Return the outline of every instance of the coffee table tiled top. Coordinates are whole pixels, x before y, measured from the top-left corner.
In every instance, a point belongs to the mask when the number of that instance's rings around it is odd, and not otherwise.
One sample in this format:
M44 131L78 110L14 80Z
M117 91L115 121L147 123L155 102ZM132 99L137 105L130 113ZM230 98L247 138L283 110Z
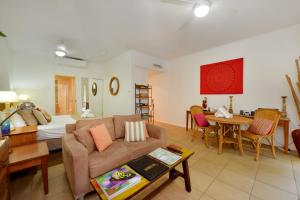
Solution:
M180 149L182 150L181 159L173 165L171 166L166 165L169 169L168 171L160 175L159 178L166 174L166 173L170 173L170 179L173 179L179 176L183 177L185 179L185 183L186 189L189 193L191 190L190 179L189 175L188 164L187 162L190 157L194 154L194 152L188 149L184 148ZM114 200L121 200L128 199L133 196L137 194L157 180L149 181L143 177L142 176L141 182L122 193L113 199ZM95 191L97 192L99 197L103 200L107 200L107 198L96 182L96 179L91 179L91 183ZM178 164L182 164L184 171L183 173L179 172L177 174L173 172L177 172L175 168Z

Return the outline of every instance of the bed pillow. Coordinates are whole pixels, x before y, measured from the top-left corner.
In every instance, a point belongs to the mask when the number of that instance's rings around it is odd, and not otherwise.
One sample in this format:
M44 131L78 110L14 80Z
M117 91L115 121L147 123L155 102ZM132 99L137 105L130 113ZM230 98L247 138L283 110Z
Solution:
M258 135L264 135L264 136L268 134L271 130L273 125L273 121L266 119L259 118L255 118L250 126L248 130L253 133L257 134Z
M12 116L11 116L10 120L13 125L15 128L22 127L26 126L26 123L21 116L17 113L16 113Z
M95 127L90 128L90 132L93 138L95 144L99 152L101 152L103 151L110 146L113 142L109 132L108 131L105 125L106 124L102 124Z
M145 141L148 134L147 131L145 123L145 121L127 122L126 120L125 125L125 141L128 142L134 142Z
M34 109L33 112L33 114L36 118L39 123L39 124L43 125L47 125L48 123L48 122L41 111Z
M47 122L51 122L52 121L52 117L51 116L46 110L41 108L37 108L37 111L38 109L41 113L42 111L42 113L47 121Z
M28 126L37 125L38 125L38 122L34 115L33 116L32 110L21 110L17 112L21 115L21 116Z
M93 152L96 148L93 138L90 132L90 128L94 127L96 125L92 124L90 125L88 125L74 131L74 134L77 140L83 145L87 148L88 152L89 153Z

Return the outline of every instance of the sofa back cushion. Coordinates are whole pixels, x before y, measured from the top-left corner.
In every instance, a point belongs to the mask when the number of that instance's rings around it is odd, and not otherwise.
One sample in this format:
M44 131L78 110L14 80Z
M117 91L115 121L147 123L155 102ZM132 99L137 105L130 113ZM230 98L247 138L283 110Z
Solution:
M125 136L125 121L132 122L139 121L141 120L141 116L138 114L134 115L117 115L113 116L114 120L115 130L115 138L117 139L126 137Z
M91 124L94 126L101 125L99 124L104 124L111 136L112 140L115 140L116 138L114 125L113 118L111 117L107 118L100 119L88 120L78 120L76 123L76 130Z
M75 137L81 144L87 148L88 152L89 153L93 152L96 148L93 138L90 132L90 128L97 126L94 124L90 124L75 130L73 133L74 133Z

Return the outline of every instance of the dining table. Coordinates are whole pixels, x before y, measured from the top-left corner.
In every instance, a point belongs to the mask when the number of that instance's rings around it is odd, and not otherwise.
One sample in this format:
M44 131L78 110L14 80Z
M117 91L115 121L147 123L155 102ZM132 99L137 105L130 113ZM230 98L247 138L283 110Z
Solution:
M241 126L244 125L249 125L252 123L253 119L245 117L239 115L235 115L234 114L232 118L216 117L215 115L206 115L206 119L209 121L217 123L220 127L219 132L219 146L218 153L220 154L222 153L223 143L226 143L237 144L239 148L241 156L242 155L244 154L243 150L242 139Z

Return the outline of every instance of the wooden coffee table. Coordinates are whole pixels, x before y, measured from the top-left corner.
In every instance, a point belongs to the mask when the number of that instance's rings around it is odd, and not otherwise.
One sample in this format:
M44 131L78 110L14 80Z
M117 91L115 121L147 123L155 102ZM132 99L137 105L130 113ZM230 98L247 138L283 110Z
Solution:
M26 145L24 145L12 148L12 152L9 156L8 172L9 174L15 172L36 166L41 166L43 180L44 188L44 193L48 195L48 160L49 154L48 147L46 142L43 142L39 143L32 144Z
M114 200L120 200L129 199L134 196L136 195L145 189L157 180L166 174L169 173L169 179L173 180L177 178L177 177L181 177L184 179L185 183L185 187L187 192L191 192L191 186L189 170L188 164L188 160L194 153L194 152L188 149L184 148L182 148L183 153L181 156L182 158L177 162L174 165L170 166L166 165L169 169L164 173L163 173L158 177L152 181L149 181L143 177L142 176L141 182L122 193L113 199ZM101 200L107 200L107 198L101 189L96 182L96 178L92 178L94 179L91 179L91 183L94 189L97 193ZM176 170L175 167L179 165L180 164L182 164L183 172L183 173Z

